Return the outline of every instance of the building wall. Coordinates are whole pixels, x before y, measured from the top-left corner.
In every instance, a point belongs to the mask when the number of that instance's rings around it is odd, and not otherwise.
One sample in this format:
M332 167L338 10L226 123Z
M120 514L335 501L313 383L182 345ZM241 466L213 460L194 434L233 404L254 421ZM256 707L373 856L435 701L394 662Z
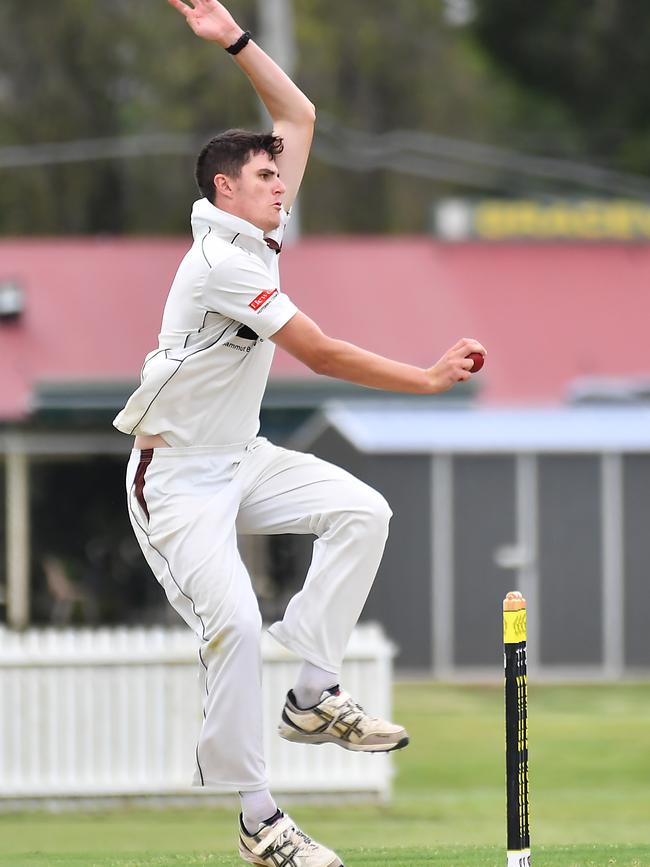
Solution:
M393 511L389 536L376 581L364 611L364 618L380 621L399 648L395 664L401 668L428 668L432 659L431 596L431 516L430 487L422 481L429 478L430 460L428 456L383 456L371 456L366 459L367 475L365 480L385 496Z
M459 666L484 667L499 659L502 639L502 622L500 602L510 587L511 575L496 563L495 554L502 546L516 542L515 487L515 468L513 456L457 456L453 462L453 494L450 506L453 516L453 663Z
M539 553L540 619L544 626L540 635L540 663L547 665L597 665L603 662L602 624L603 608L602 583L601 507L601 470L599 456L552 455L539 457Z
M624 542L623 551L625 578L624 616L626 625L625 636L625 661L631 667L650 667L650 642L648 626L650 622L650 455L627 455L623 461L624 494L623 499L623 530Z

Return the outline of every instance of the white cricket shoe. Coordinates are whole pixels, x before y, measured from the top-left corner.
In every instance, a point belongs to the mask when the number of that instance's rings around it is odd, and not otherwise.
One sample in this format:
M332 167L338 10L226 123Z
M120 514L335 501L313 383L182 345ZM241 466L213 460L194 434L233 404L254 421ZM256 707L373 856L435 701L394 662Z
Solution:
M312 840L299 829L287 814L280 814L277 819L269 824L264 823L257 833L250 835L246 829L240 815L240 854L243 860L250 864L274 867L344 867L343 863L335 853L324 846Z
M304 711L297 706L293 691L289 691L282 713L282 719L278 729L280 736L292 742L317 744L333 743L352 751L375 752L387 752L403 748L409 743L409 736L404 728L379 718L370 716L346 692L336 687L323 692L320 703Z

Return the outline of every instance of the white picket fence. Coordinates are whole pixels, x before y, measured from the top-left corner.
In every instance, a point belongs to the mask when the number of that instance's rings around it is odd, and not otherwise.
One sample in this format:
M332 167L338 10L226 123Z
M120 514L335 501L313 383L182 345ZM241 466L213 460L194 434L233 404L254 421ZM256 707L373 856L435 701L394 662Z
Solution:
M201 791L189 788L194 766L194 748L202 715L198 679L197 645L191 632L183 628L49 629L14 633L0 627L0 803L25 799L78 797L200 795ZM263 647L264 675L265 746L271 783L277 793L359 793L384 800L390 796L391 772L390 757L353 754L331 745L315 747L286 743L275 732L285 693L292 684L299 662L264 633ZM368 624L357 627L349 646L342 678L346 688L371 712L390 718L393 649L378 625Z

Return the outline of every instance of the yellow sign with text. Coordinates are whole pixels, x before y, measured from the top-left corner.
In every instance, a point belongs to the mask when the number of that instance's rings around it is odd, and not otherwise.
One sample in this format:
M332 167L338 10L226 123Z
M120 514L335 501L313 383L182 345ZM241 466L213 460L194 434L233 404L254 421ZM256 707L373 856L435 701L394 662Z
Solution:
M538 202L531 200L487 200L474 204L472 224L472 236L485 240L528 240L641 241L650 241L650 204L623 200L593 200Z

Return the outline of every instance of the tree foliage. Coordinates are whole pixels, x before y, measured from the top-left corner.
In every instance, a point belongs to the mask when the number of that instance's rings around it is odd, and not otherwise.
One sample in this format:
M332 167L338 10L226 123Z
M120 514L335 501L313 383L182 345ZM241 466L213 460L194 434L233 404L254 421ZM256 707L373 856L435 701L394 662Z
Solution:
M533 6L514 0L477 0L478 18L474 30L452 27L443 16L444 4L433 0L365 0L333 5L331 0L294 0L298 48L297 80L321 111L352 128L379 133L397 129L421 130L551 154L604 154L616 167L647 171L647 97L642 86L647 61L642 46L650 23L650 7L618 0L553 0ZM32 0L4 0L0 5L0 147L157 133L187 134L199 145L208 135L231 126L259 126L259 107L247 80L224 53L196 38L164 0ZM191 153L180 156L155 155L0 170L0 233L153 233L186 231L189 207L196 194L192 176L194 159ZM355 173L312 158L301 198L305 231L423 231L432 199L459 187L384 171ZM242 24L256 32L256 0L232 0L230 7Z
M257 122L257 105L249 86L233 64L216 62L214 48L192 37L182 19L161 0L105 0L99 4L85 0L58 0L54 5L41 0L26 4L18 0L2 0L0 16L0 145L24 145L167 131L196 134L202 138L219 128ZM13 169L9 179L4 171L0 188L0 230L12 232L63 233L179 230L187 224L187 203L194 195L191 157L150 157Z
M539 4L522 3L518 0L479 0L475 31L482 46L504 73L525 88L530 98L541 97L551 101L564 113L565 128L573 124L576 139L583 153L619 169L645 174L650 173L650 90L645 84L650 73L650 5L632 0L547 0Z

